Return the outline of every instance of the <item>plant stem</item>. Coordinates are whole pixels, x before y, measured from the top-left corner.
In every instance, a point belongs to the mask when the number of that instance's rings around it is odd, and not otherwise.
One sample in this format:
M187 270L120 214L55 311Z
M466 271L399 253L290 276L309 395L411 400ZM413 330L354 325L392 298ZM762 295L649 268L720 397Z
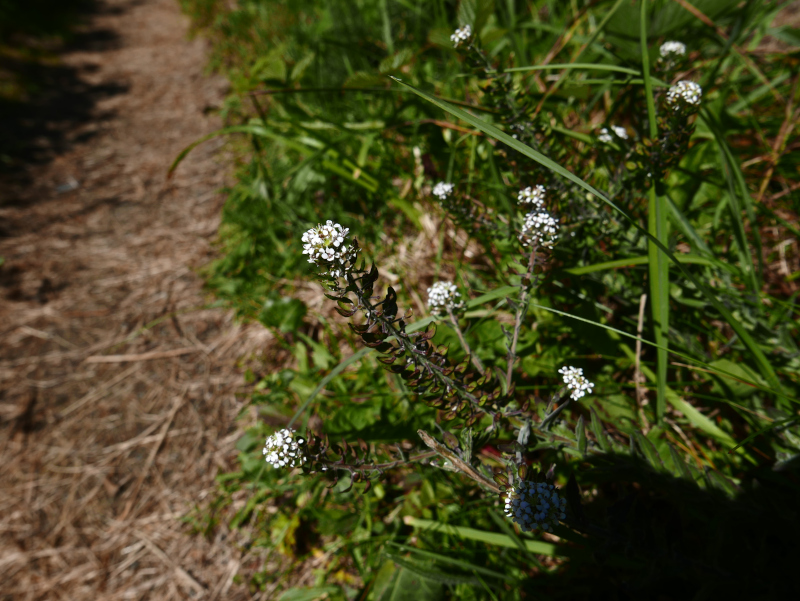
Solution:
M545 417L539 425L539 430L542 430L558 416L570 403L572 399L571 397L567 397L567 399L561 404L551 413Z
M470 357L471 361L480 374L484 376L485 369L480 360L471 350L461 330L457 319L449 306L447 309L450 320L464 350Z
M517 310L515 320L515 325L511 344L507 358L506 389L510 390L513 367L516 357L516 350L522 323L527 313L528 303L528 296L531 286L531 278L535 264L536 256L536 247L530 253L527 271L522 284L522 291L520 297L520 301Z
M341 469L351 471L369 472L376 471L381 471L393 468L399 465L403 465L426 459L437 455L436 451L429 451L417 455L406 460L400 460L379 464L355 465L343 463L329 462L322 462L330 469Z
M382 311L378 311L375 306L371 304L360 287L358 281L352 274L348 272L347 280L362 306L366 309L369 319L373 319L381 323L384 333L393 335L401 349L412 354L415 361L421 363L439 384L456 391L459 396L467 400L477 409L494 417L494 412L481 406L479 399L472 394L459 382L452 379L443 373L444 369L430 360L421 353L416 351L413 342L406 333L395 326L395 320L387 318Z

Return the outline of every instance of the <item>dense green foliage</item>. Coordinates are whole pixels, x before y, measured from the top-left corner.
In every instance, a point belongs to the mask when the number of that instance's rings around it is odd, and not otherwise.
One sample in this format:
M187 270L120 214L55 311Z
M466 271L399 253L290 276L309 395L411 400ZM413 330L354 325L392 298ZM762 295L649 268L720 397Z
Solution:
M211 0L183 0L197 27L215 42L214 66L227 73L234 87L224 112L243 156L223 214L222 258L209 269L209 283L217 294L276 332L281 349L257 380L253 402L261 419L240 442L241 471L220 477L220 504L243 487L251 494L233 524L252 527L253 543L300 563L320 548L328 554L316 590L287 590L283 599L343 598L374 599L656 598L771 597L798 586L791 572L797 529L800 361L796 278L779 270L776 242L798 234L798 148L789 141L797 119L797 31L770 27L782 3L694 0L710 26L677 2L594 2L445 0L241 0L233 10ZM491 419L462 430L426 404L403 373L385 372L328 304L311 303L302 285L314 276L302 252L301 233L327 218L347 226L382 274L375 289L393 283L401 310L413 306L433 280L453 279L472 300L462 321L468 343L489 370L505 373L508 343L503 328L514 321L516 294L524 267L514 232L518 227L517 190L537 183L548 186L550 209L561 217L561 237L537 283L519 341L510 405L533 418L534 434L523 451L526 463L554 471L570 502L570 517L549 541L515 533L496 500L459 474L414 463L391 471L368 491L332 477L289 474L265 465L260 451L264 437L290 422L337 440L365 440L375 457L420 447L418 428L440 436L435 421L460 436L447 443L498 467L505 447L517 439L521 420L505 419L491 438L481 436ZM561 387L557 369L564 364L581 366L596 385L593 394L569 406L551 428L542 427L548 398ZM664 91L679 78L700 82L704 97L698 115L673 119L664 103ZM688 45L686 64L669 70L657 60L659 45L672 38ZM483 51L453 51L450 33L470 23ZM442 323L432 342L449 345L455 360L464 358L455 331ZM438 204L428 191L440 179L457 184L452 201ZM598 141L598 127L624 126L631 140ZM644 301L643 324L643 344L638 390L636 334ZM755 52L767 34L784 42L779 52ZM281 574L262 573L252 585L280 582ZM428 250L410 253L414 240L423 240ZM214 526L206 507L197 519Z

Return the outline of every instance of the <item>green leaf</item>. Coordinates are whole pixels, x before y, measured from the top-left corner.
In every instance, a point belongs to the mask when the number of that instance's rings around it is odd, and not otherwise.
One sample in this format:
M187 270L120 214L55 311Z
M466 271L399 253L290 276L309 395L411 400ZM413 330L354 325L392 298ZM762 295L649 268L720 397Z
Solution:
M505 574L482 567L463 560L424 550L400 544L389 540L386 544L391 546L410 553L442 563L456 566L465 570L472 571L473 573L503 580L511 580L511 578Z
M480 541L495 546L507 548L518 548L511 538L506 535L469 528L453 526L432 520L417 518L410 516L406 516L403 522L411 526L443 533L470 540ZM528 551L538 554L552 556L562 556L566 554L564 550L551 543L526 539L524 543Z
M459 26L461 26L469 24L472 28L474 35L479 35L489 18L494 12L494 0L461 0L458 8L457 17Z
M392 573L390 582L382 590L378 589L380 596L372 597L378 601L437 601L443 598L443 589L442 584L424 577L401 566Z
M663 468L663 463L660 458L656 449L652 442L639 431L636 431L632 433L636 441L638 447L641 452L650 465L655 469Z
M366 356L372 349L368 348L363 348L338 364L329 374L325 376L297 411L286 427L291 428L294 423L316 397L328 384L331 380L341 373L350 365Z
M756 382L763 385L764 383L759 375L746 365L739 362L734 362L727 359L719 359L708 364L718 370L726 373L728 377L719 379L715 384L713 390L717 393L727 397L728 390L739 398L746 397L752 395L759 389L748 382Z
M307 312L307 308L303 302L297 299L289 297L282 297L275 295L266 300L259 315L259 321L267 327L275 328L283 332L294 332L298 330Z
M587 439L585 431L584 421L583 416L580 416L577 423L576 428L576 437L578 444L578 448L581 454L585 455L587 448Z
M395 72L408 63L414 58L414 51L410 48L404 48L381 61L378 69L380 73L385 75Z
M285 81L287 73L286 64L283 58L285 47L282 45L275 48L264 56L258 59L251 70L251 74L255 79L266 80L274 80Z
M690 481L694 481L692 475L688 467L672 444L668 444L669 452L675 468L675 475Z
M610 445L607 437L603 431L601 423L594 408L590 407L591 421L591 427L595 437L602 450L607 453L610 449Z
M321 586L323 587L303 588L293 588L286 591L278 598L278 601L316 601L328 597L332 594L340 591L339 587L333 586Z
M636 256L583 266L566 269L565 272L575 275L579 275L612 269L648 264L650 257L642 255L643 256ZM737 274L738 270L732 266L716 259L689 254L676 255L677 262L685 264L696 264L716 267Z
M453 574L449 574L431 569L425 568L399 555L387 551L386 556L403 569L434 583L451 585L466 584L478 584L478 580L473 577L462 576Z

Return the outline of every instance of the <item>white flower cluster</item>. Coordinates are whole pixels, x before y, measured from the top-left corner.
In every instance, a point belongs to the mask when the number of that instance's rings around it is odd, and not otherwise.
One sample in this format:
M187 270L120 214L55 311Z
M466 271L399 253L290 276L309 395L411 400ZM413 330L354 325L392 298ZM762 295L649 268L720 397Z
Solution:
M523 224L519 239L523 246L543 247L551 249L558 238L558 223L546 210L540 209L540 210L528 213Z
M661 45L659 52L662 58L671 58L685 55L686 51L686 46L682 42L676 41L668 41Z
M544 204L546 189L543 185L537 185L533 187L527 187L519 191L518 196L518 202L521 204L530 204L534 205L538 208L542 208Z
M674 108L678 106L682 102L691 107L696 107L700 105L702 94L701 86L694 82L686 80L682 80L671 87L667 93L666 98L667 104Z
M565 519L566 498L560 496L552 484L521 480L507 492L505 503L505 514L518 524L523 532L527 532L538 529L548 531L558 524L559 520Z
M304 464L306 460L304 451L301 447L306 441L300 437L295 437L294 430L284 429L276 433L266 439L265 446L262 452L265 457L266 462L277 468L288 467L293 467Z
M578 400L586 394L591 394L594 386L583 374L583 369L569 366L565 366L558 370L563 377L563 381L571 391L570 397L574 400Z
M433 283L433 286L427 289L428 297L428 307L433 315L446 315L449 310L455 312L463 308L465 304L460 300L461 296L456 287L452 282L440 282Z
M344 228L340 225L329 220L324 225L320 224L304 233L301 240L305 243L303 253L309 256L308 262L326 268L333 277L341 277L350 269L355 261L357 250L351 245L346 244L346 238L349 232L349 228Z
M599 132L598 137L599 141L605 143L610 143L614 141L614 138L611 133L607 128L602 128ZM627 132L624 127L618 126L611 126L611 130L620 138L624 140L628 140L629 138Z
M459 47L460 43L466 41L471 37L472 33L471 26L467 24L461 28L455 30L455 32L451 35L450 39L454 46L455 47Z
M434 186L432 190L432 194L437 197L441 200L445 200L452 192L454 188L454 184L441 181Z

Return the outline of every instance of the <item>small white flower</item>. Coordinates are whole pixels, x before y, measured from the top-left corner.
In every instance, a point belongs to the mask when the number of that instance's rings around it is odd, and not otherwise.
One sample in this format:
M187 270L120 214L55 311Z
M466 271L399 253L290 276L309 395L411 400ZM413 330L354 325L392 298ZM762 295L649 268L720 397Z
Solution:
M466 25L461 28L455 30L455 31L450 38L453 43L454 47L458 47L460 43L466 41L471 37L472 33L471 27L470 25Z
M304 244L303 254L309 255L308 262L326 269L329 274L335 277L341 277L351 269L357 256L357 249L346 243L346 238L349 232L349 228L344 228L340 225L329 220L324 225L320 224L304 233L302 237Z
M431 287L427 289L428 297L428 307L433 315L445 315L450 311L456 312L464 307L461 297L454 283L441 281L434 283Z
M686 46L682 42L676 41L668 41L661 45L659 52L662 58L672 58L685 55L686 53Z
M527 214L519 237L520 242L525 246L552 248L558 237L557 233L559 227L558 222L545 210L541 209Z
M288 429L282 429L266 439L265 446L261 452L265 457L266 462L277 468L289 467L290 468L304 464L306 460L304 449L300 446L305 444L305 439L295 436L295 431Z
M579 399L587 394L591 394L594 386L583 374L583 369L569 366L565 366L558 370L563 377L563 381L571 391L570 397L574 400Z
M432 190L432 194L437 197L441 200L446 200L447 198L452 192L454 188L454 184L441 181L434 186Z
M561 520L565 519L566 499L560 496L552 484L546 483L521 480L508 490L505 496L504 514L518 524L523 532L528 532L539 529L550 531Z
M610 143L614 141L614 138L610 131L606 128L603 128L599 130L598 138L600 142L606 143ZM620 138L628 141L629 137L624 127L618 126L611 126L611 130Z
M519 191L518 196L518 200L519 204L531 204L538 208L542 208L544 204L546 189L543 185L537 185L533 187L527 187Z
M666 96L666 101L668 105L677 109L682 102L691 107L696 107L700 105L702 94L702 89L697 83L686 80L682 80L670 88Z

